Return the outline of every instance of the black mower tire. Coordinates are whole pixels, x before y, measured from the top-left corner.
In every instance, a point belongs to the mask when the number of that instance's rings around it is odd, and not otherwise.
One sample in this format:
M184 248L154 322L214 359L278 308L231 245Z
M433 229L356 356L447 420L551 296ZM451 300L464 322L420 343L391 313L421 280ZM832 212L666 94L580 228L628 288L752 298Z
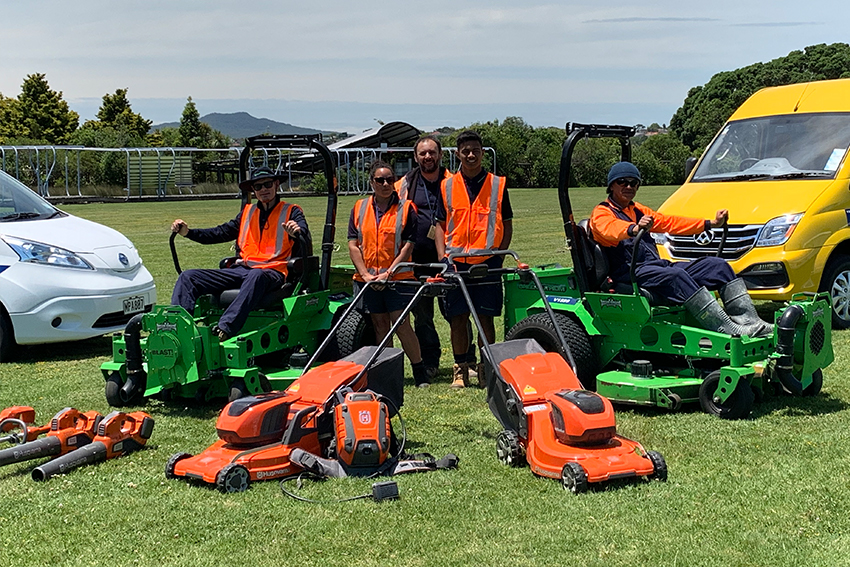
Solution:
M589 485L586 471L579 463L571 461L564 464L562 469L561 476L562 487L566 490L574 494L580 494L587 491Z
M322 360L338 360L352 354L364 346L376 344L374 330L370 318L359 311L353 310L338 328L335 336L329 344L322 356Z
M752 409L755 397L751 386L747 380L740 380L734 392L728 397L726 402L722 404L714 401L713 396L720 379L720 370L709 373L700 386L699 393L699 401L702 408L706 413L725 419L744 419L749 416Z
M250 475L248 471L244 466L236 464L229 464L222 468L216 476L216 486L222 493L228 493L243 492L249 488L250 484Z
M653 473L647 476L647 480L656 480L662 482L666 482L668 477L668 470L666 462L663 456L658 451L647 451L647 456L653 465Z
M144 381L138 384L137 389L129 399L124 400L120 390L124 387L125 380L118 371L112 371L106 380L105 389L105 395L108 405L115 407L124 407L141 404L144 399L142 395L146 387Z
M812 381L807 387L803 389L802 394L803 397L811 397L815 396L819 394L822 388L823 384L823 375L821 369L816 369L812 375Z
M823 272L820 287L820 291L829 293L832 316L832 325L834 329L850 329L850 256L838 256L830 260Z
M555 313L555 319L561 331L574 359L579 380L585 389L595 390L598 371L598 366L596 354L591 344L590 337L584 329L567 315L560 313ZM506 340L530 338L535 340L548 352L559 352L566 360L566 354L559 343L557 334L547 313L538 313L521 320L508 331L505 336Z
M511 467L522 467L525 463L525 458L524 451L517 433L511 430L503 430L497 437L496 447L497 457L500 462Z
M188 453L182 452L173 455L169 458L165 466L165 475L167 479L174 479L179 477L174 473L176 464L180 461L191 457L192 455Z
M231 383L228 398L228 402L233 402L248 395L246 384L242 378L238 378Z

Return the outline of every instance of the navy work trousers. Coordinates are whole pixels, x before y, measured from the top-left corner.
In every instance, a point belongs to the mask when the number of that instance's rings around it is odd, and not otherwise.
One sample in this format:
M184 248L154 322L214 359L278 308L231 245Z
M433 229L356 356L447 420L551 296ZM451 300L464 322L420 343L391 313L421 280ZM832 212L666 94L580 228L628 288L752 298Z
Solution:
M228 335L232 337L240 332L250 312L261 305L265 296L283 286L285 279L285 275L273 269L248 268L243 265L224 269L190 269L181 273L174 287L171 303L182 307L192 314L197 298L206 294L217 294L229 289L240 289L236 299L226 308L217 325Z
M692 262L672 262L660 259L642 263L636 268L636 278L639 286L654 294L665 298L675 304L682 304L703 286L710 290L717 290L726 283L736 278L735 273L725 260L715 257L704 257Z

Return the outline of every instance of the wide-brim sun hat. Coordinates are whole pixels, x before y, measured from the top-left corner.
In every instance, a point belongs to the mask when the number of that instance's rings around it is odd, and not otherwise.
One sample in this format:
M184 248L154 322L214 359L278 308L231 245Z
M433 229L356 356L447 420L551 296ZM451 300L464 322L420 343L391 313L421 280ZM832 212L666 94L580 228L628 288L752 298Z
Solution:
M253 191L253 185L257 182L266 179L276 179L281 182L284 181L284 176L276 173L269 167L262 166L254 169L251 171L249 179L242 181L239 185L240 191L247 192Z

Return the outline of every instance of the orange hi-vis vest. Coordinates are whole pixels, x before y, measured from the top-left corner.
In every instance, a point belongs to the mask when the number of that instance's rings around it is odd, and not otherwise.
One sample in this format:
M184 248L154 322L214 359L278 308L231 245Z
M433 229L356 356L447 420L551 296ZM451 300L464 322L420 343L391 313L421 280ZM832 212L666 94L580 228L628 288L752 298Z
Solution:
M293 246L293 240L282 227L290 218L293 205L280 201L269 215L265 229L261 233L259 223L259 206L255 204L248 204L243 208L240 227L237 242L241 259L245 265L252 268L272 269L287 275L287 262L290 258Z
M446 256L453 254L486 252L498 249L502 241L504 230L502 215L502 202L507 179L488 173L480 191L474 201L470 203L469 194L460 170L452 176L444 180L441 187L447 215L445 232L446 248ZM484 262L489 256L478 256L461 259L466 263L475 264Z
M402 201L409 199L409 182L408 178L409 177L405 176L398 180L397 180L394 186L397 193ZM451 175L447 169L443 169L443 176L441 180L450 177ZM420 171L420 179L422 178ZM414 199L410 199L412 201Z
M415 210L412 201L401 200L394 206L390 207L381 217L380 226L377 222L372 197L356 201L354 208L354 220L358 238L357 244L361 251L365 265L370 275L380 275L388 270L404 245L401 238L401 234L409 215ZM412 270L396 271L392 280L414 279ZM363 281L359 273L354 273L354 280Z

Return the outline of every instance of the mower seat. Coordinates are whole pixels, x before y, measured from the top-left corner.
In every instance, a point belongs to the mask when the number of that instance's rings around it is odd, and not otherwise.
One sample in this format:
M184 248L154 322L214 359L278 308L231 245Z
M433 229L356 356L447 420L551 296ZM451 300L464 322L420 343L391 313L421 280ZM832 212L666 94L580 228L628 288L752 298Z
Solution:
M615 282L609 278L610 267L607 255L600 244L593 240L589 226L589 219L583 219L576 226L576 238L577 248L582 256L586 269L587 281L592 287L591 291L596 291L627 295L634 295L632 284L621 282ZM652 306L671 305L666 299L643 288L639 288L640 292Z
M287 277L285 283L276 291L267 295L260 306L261 309L270 309L279 308L283 299L291 296L294 291L297 282L308 280L312 274L318 274L319 268L319 258L315 256L310 256L290 259L287 263ZM235 300L239 292L239 288L222 291L219 296L213 298L214 304L220 308L225 308Z

